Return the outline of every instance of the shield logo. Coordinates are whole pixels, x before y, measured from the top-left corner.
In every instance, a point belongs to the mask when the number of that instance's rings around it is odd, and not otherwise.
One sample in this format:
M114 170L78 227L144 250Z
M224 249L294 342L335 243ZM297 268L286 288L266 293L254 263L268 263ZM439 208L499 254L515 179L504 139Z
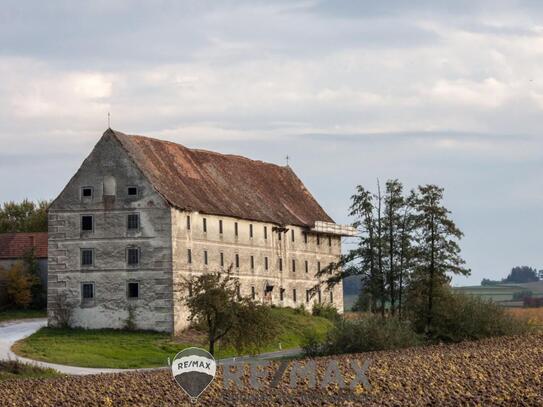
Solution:
M172 373L175 381L190 398L193 403L198 398L214 379L216 374L216 362L214 358L210 353L203 349L194 347L190 347L183 350L176 354L171 364Z

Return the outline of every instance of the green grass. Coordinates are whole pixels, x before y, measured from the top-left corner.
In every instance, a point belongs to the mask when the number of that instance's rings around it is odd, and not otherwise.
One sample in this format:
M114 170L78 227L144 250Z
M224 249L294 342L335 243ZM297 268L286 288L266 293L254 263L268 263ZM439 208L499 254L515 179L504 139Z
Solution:
M46 369L31 365L18 362L16 361L10 360L8 361L0 361L0 382L6 380L29 378L49 378L61 376L63 375L52 369Z
M100 330L43 328L34 334L16 343L12 349L18 354L33 359L62 364L85 367L122 368L136 368L166 366L168 356L172 358L179 351L190 346L199 346L207 349L206 343L184 343L173 340L169 334L146 331ZM332 323L324 318L311 316L288 308L273 308L272 311L280 322L281 331L275 339L260 351L266 352L279 350L279 342L282 349L300 347L304 330L309 328L315 330L318 334L323 336L332 327ZM216 352L215 358L236 356L237 352L231 347L224 348L219 346Z
M18 309L9 309L0 311L0 322L4 322L7 321L20 319L39 318L44 318L47 314L46 310Z

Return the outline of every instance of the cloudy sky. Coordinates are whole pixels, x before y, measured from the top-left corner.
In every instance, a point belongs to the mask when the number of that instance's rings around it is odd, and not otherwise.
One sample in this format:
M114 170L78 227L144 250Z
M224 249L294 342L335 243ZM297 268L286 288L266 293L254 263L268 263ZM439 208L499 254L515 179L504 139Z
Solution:
M168 139L193 147L207 148L283 164L288 153L295 171L337 222L349 222L346 211L355 184L373 188L377 179L400 178L408 188L429 182L445 186L446 204L465 235L461 246L473 276L454 279L455 284L477 283L484 277L503 278L512 266L525 264L543 269L543 134L543 4L537 1L355 1L150 1L96 0L91 2L3 0L0 9L0 201L55 198L107 126L107 112L111 112L111 127L122 131Z

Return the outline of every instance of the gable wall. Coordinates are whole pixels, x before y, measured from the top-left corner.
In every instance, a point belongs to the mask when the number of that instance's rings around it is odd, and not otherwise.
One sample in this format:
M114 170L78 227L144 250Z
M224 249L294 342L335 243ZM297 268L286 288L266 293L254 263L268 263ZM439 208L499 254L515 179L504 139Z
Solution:
M127 324L130 307L136 328L172 331L171 244L171 223L169 206L159 196L112 136L105 134L60 195L53 203L49 212L49 278L48 297L49 325L58 324L57 316L59 295L63 296L74 308L70 325L88 328L122 328ZM83 303L81 295L81 285L84 281L95 283L95 299L90 303ZM139 266L127 266L126 251L128 246L138 247L141 253ZM81 266L81 248L90 248L94 250L94 263L92 267ZM127 299L127 281L136 281L140 283L140 297L136 299ZM140 215L140 228L136 231L127 231L127 214L136 213ZM82 232L80 223L82 215L92 215L94 219L94 232ZM104 185L113 177L116 185L114 198L103 197ZM94 188L92 199L81 198L81 189L84 185ZM139 194L136 198L127 196L127 186L138 186Z

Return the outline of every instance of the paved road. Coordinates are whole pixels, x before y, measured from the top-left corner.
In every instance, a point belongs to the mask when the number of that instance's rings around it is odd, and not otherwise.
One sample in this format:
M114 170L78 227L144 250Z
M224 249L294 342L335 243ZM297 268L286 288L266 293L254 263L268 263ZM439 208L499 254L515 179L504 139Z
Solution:
M167 368L125 369L91 368L62 365L33 360L19 356L12 352L11 348L15 342L31 335L42 327L46 326L47 322L45 318L36 319L22 320L0 323L0 360L7 359L17 360L42 367L54 369L64 374L77 375L82 375L126 372L142 370L154 370ZM264 353L259 355L220 359L217 364L250 362L256 360L266 360L285 357L294 357L301 354L301 349L289 349L280 351Z

